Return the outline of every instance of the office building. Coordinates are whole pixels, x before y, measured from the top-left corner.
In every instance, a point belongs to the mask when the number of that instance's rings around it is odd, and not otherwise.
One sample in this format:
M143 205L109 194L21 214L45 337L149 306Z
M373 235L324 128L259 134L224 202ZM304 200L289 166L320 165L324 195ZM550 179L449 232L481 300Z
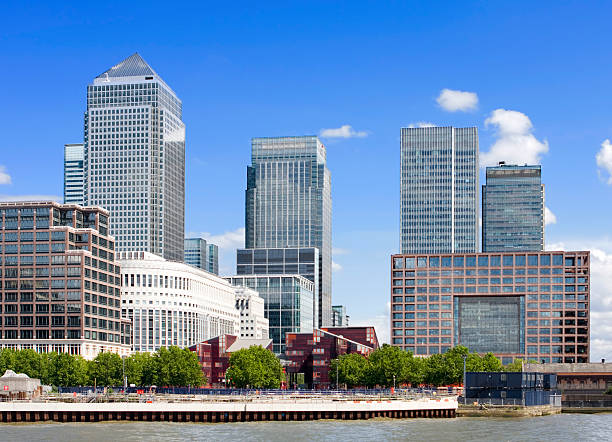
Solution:
M240 317L236 306L236 290L225 280L202 270L180 262L170 261L151 253L133 251L135 252L118 252L121 265L122 316L131 321L133 328L133 350L139 352L153 352L162 347L177 346L184 348L222 334L238 335L240 331Z
M264 299L259 296L258 292L247 287L235 287L236 299L236 310L238 310L240 315L240 338L268 339L269 335L269 322L265 315L265 306Z
M332 306L333 318L333 327L349 327L349 316L346 312L346 307L342 305L336 305Z
M473 253L478 251L478 173L478 133L476 127L463 128L445 127L426 127L422 128L401 128L401 189L400 218L400 249L402 253Z
M112 235L116 238L118 251L147 251L175 261L183 261L185 197L185 126L182 121L182 104L173 91L138 54L134 54L95 78L87 89L87 109L85 113L84 166L86 204L104 207L113 215Z
M313 321L312 328L316 326L315 322L319 311L318 306L317 287L319 287L319 268L320 262L319 249L312 247L306 247L302 248L264 249L237 249L237 276L255 274L284 276L299 275L306 278L314 283L315 295L313 298Z
M202 238L189 238L184 240L184 257L185 263L217 275L219 271L218 262L219 257L218 252L218 246L208 242Z
M541 166L537 165L533 166L527 165L522 166L508 165L502 162L498 166L486 168L486 184L482 186L482 247L484 252L544 251L544 187L541 182Z
M590 260L589 251L557 252L450 254L423 255L403 254L392 256L391 333L392 344L414 352L417 356L443 353L453 346L463 345L473 352L481 353L492 352L506 364L516 359L573 363L589 362Z
M79 355L92 360L99 352L112 352L127 356L130 352L130 322L120 320L120 269L115 257L115 240L109 233L109 212L100 208L58 204L53 202L0 202L0 306L0 348L31 349L41 353L56 352Z
M290 332L313 332L313 311L314 283L304 277L297 275L247 275L245 276L235 276L226 278L233 286L246 287L257 291L264 300L265 316L269 322L269 336L273 341L273 350L277 355L284 354L286 334Z
M84 146L81 142L80 144L64 144L64 204L84 205Z
M226 377L226 372L229 367L229 362L231 354L242 349L247 349L253 346L260 346L265 349L272 351L272 339L264 339L244 338L232 335L221 335L189 347L189 350L196 353L209 387L216 388L224 388L228 387L228 380Z
M207 247L207 270L211 273L218 275L219 273L219 249L217 245L208 242Z
M380 347L374 327L327 327L308 333L287 333L287 345L284 357L287 361L286 370L289 386L295 388L326 389L336 386L335 372L330 373L330 362L342 355L355 353L367 356Z
M254 138L252 142L252 161L247 170L245 249L268 249L314 247L319 249L319 276L315 294L318 306L316 318L317 324L331 325L331 309L331 176L326 164L326 149L316 136L302 136L300 137Z

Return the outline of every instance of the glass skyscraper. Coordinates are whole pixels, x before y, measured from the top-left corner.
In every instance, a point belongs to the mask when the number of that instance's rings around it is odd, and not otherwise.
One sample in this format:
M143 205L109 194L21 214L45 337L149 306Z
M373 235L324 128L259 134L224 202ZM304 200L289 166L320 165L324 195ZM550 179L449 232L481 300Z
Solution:
M426 127L422 128L401 128L401 171L400 242L402 253L463 253L476 252L478 248L478 135L476 127L463 128L445 127Z
M252 163L247 169L246 212L246 234L245 243L247 249L311 247L319 248L319 286L315 288L315 295L318 300L318 312L317 325L330 325L332 316L331 309L331 176L326 164L326 148L315 135L295 137L257 138L252 139Z
M109 210L113 217L111 233L116 239L118 251L140 250L150 252L171 260L182 261L184 252L185 176L185 126L182 120L182 104L173 91L138 54L134 54L95 78L87 89L87 110L85 114L84 161L85 191L85 204L92 206L100 206Z
M84 146L81 142L80 144L64 144L64 204L84 205Z
M184 240L184 257L185 263L207 271L216 275L219 273L218 256L218 246L208 242L202 238L188 238Z
M486 184L482 186L482 242L483 252L540 251L544 250L544 187L541 182L541 165L528 165L520 166L501 163L497 166L486 168Z

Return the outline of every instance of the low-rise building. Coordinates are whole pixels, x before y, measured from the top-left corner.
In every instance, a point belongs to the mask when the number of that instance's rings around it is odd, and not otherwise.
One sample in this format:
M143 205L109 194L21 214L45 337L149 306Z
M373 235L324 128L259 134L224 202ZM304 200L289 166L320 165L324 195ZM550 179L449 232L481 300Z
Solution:
M189 350L196 353L199 359L202 370L207 380L209 386L220 388L226 387L226 372L229 366L229 360L232 353L242 349L247 349L253 346L259 346L272 351L272 339L240 338L234 335L221 335L200 343L190 346Z
M285 367L288 378L288 386L297 388L298 380L303 378L305 386L316 389L327 389L336 383L329 371L331 359L335 359L344 354L357 353L366 356L379 347L379 343L374 327L328 327L315 330L311 333L287 333L287 345L284 358L287 362Z
M264 301L255 290L250 289L246 287L235 287L236 297L236 308L240 313L240 338L269 339L269 322L264 313Z
M219 335L238 335L240 331L240 316L236 306L236 292L234 287L222 278L184 263L171 261L147 252L121 252L119 257L122 267L122 316L131 321L133 326L133 350L140 352L153 352L162 347L176 346L187 347Z

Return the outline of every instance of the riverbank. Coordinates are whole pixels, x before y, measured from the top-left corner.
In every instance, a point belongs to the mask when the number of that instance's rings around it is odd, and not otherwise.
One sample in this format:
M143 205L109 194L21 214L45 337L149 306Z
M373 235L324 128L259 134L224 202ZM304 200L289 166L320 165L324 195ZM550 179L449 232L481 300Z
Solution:
M187 422L211 422L290 421L300 421L330 419L349 420L379 418L451 418L455 417L458 404L456 396L437 399L395 400L334 400L312 399L285 399L279 398L264 400L222 402L218 401L197 401L169 402L159 401L137 402L12 402L0 403L0 423L56 421L60 422L140 421Z
M457 417L501 417L508 418L545 416L562 413L562 408L548 405L542 406L527 406L495 405L484 405L480 406L468 405L459 405L456 414Z

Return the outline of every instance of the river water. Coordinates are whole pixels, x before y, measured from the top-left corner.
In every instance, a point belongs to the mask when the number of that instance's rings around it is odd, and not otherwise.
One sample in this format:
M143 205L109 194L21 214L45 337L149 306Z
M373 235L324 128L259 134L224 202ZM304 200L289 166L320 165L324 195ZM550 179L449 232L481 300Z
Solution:
M272 422L248 423L193 424L189 423L93 423L71 424L52 423L36 424L0 424L0 440L5 441L108 441L167 440L171 441L196 440L222 441L229 440L252 441L286 441L290 440L307 441L339 440L356 441L396 441L405 440L444 441L450 440L471 441L586 441L591 440L612 441L612 414L561 414L559 415L531 418L467 418L445 419L382 419L351 421Z

